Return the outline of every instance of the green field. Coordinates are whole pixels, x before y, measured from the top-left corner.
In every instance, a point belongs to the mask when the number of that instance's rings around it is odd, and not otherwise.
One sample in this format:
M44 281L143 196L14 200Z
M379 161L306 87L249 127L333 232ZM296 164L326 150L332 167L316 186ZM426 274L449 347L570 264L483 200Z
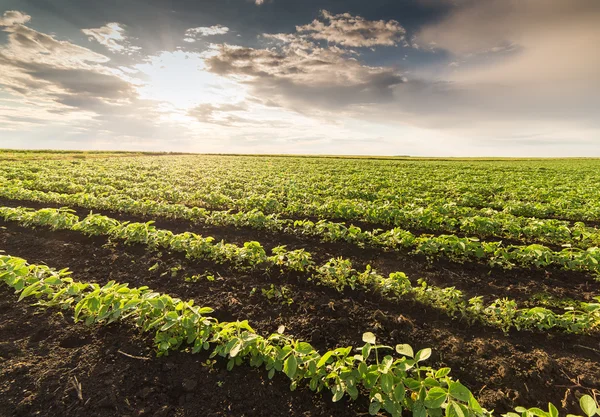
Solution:
M475 416L503 414L548 417L569 413L591 416L598 412L600 385L600 159L470 159L204 155L153 153L40 152L0 151L0 250L0 282L4 282L2 312L37 302L19 315L45 311L42 321L30 320L28 330L10 342L20 346L60 310L60 327L87 332L100 346L112 337L102 326L148 341L144 365L136 378L159 381L166 356L184 369L197 353L208 366L194 378L212 398L222 398L232 407L246 407L249 399L233 401L224 380L209 384L213 367L228 372L230 380L250 393L259 384L269 384L275 395L262 399L274 403L267 415L354 415ZM203 399L166 392L160 404L181 417ZM158 409L160 401L135 397L134 388L127 383L115 387L132 409ZM0 371L0 392L14 408L22 400L8 382L15 374ZM97 385L94 369L107 370L104 359L87 357L95 366L75 380L84 387ZM26 360L35 361L43 352L22 348L23 357L0 354L9 370ZM48 375L29 371L48 386L72 383L58 372ZM78 408L82 414L101 401L103 386ZM8 336L19 322L18 314L0 324L0 332ZM12 385L31 391L27 377ZM88 343L76 353L85 359ZM37 410L35 397L29 411Z

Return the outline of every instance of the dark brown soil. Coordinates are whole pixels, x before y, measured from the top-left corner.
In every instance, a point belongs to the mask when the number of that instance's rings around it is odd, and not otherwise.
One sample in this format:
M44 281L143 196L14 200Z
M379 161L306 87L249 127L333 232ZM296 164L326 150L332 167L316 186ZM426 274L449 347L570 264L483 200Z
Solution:
M573 412L578 395L600 389L600 336L578 336L559 333L510 332L507 336L496 330L477 325L471 327L414 303L391 303L361 292L338 293L296 277L260 273L240 274L209 263L189 262L179 255L151 253L139 246L128 247L98 238L91 239L77 233L26 229L6 222L0 230L0 248L9 254L58 268L71 267L77 280L103 282L113 279L134 286L147 285L156 290L184 298L194 298L197 304L211 306L220 320L245 319L261 334L273 333L282 323L290 335L310 342L319 349L348 345L360 346L362 332L373 331L385 344L410 343L416 348L431 347L435 350L430 362L432 366L451 366L453 375L473 390L487 408L503 412L516 405L544 407L550 401ZM61 315L51 310L40 315L3 289L0 298L0 415L33 415L56 416L78 415L235 416L353 416L366 412L366 398L354 403L331 404L326 396L315 395L305 388L290 394L285 376L268 383L265 372L242 367L226 373L220 360L214 366L215 370L201 365L207 358L180 352L167 358L155 358L151 350L151 336L141 336L127 325L113 325L102 329L70 324L69 314ZM290 305L267 299L261 292L272 284L287 286L294 302ZM83 402L78 400L69 380L73 375L82 384ZM192 283L183 278L209 272L217 278L213 281L200 278ZM149 360L131 359L118 351L149 358ZM236 234L239 230L221 228L223 234ZM568 280L563 280L561 286L568 290ZM414 260L412 268L420 266ZM483 275L472 280L486 279Z

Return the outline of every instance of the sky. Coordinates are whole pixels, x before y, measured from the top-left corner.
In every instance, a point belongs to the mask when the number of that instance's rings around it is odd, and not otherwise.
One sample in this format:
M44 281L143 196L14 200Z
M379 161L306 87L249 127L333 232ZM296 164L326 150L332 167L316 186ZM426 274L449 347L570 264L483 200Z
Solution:
M0 0L0 148L138 150L214 153L329 154L442 156L600 156L600 0L108 0L92 2L77 0Z

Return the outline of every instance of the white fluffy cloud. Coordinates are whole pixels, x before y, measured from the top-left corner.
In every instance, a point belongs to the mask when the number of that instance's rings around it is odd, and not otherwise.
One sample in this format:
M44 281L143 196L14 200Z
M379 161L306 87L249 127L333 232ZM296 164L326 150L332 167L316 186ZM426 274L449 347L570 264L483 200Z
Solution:
M120 23L112 22L98 28L82 29L82 32L87 35L90 41L94 40L104 46L109 50L116 53L131 54L140 50L140 47L132 46L125 36L125 29Z
M373 21L367 20L359 16L354 16L348 13L338 14L332 14L324 9L321 13L322 17L325 22L315 19L312 23L305 25L295 27L298 32L307 33L311 38L319 40L324 40L330 43L345 46L354 47L393 46L404 40L406 32L404 28L395 20L381 20Z
M31 18L30 16L23 13L19 11L6 11L0 19L0 27L9 27L17 25L21 25L27 23Z
M229 32L229 28L225 26L219 25L216 25L208 27L201 27L191 28L186 30L185 35L184 41L191 43L195 42L199 37L213 36L218 35L223 35Z

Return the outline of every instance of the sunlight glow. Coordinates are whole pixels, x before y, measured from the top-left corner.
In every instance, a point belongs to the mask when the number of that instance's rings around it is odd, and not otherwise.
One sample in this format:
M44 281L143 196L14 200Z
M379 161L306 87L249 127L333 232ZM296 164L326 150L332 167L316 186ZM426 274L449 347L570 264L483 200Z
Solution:
M173 52L162 52L158 55L149 57L144 63L133 66L141 72L145 83L137 89L141 98L161 101L169 103L179 110L188 110L202 103L221 104L231 104L245 100L247 95L245 86L214 74L207 71L205 62L200 54L178 50Z

